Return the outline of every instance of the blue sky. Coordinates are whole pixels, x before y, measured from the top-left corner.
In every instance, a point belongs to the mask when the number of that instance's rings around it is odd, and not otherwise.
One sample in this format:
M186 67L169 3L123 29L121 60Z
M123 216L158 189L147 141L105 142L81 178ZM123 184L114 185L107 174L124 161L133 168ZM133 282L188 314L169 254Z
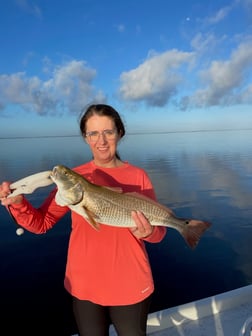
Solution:
M111 104L121 113L128 132L244 128L252 127L252 0L219 0L213 1L191 0L106 0L9 0L1 2L0 21L0 40L1 46L0 69L0 137L46 135L69 135L78 134L78 119L82 109L88 104L101 102Z

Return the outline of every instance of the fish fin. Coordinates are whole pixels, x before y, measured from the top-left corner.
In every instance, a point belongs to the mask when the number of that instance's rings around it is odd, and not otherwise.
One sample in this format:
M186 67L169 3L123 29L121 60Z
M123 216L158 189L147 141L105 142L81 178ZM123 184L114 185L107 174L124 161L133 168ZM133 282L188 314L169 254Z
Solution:
M92 227L98 231L100 230L100 225L95 219L96 216L89 210L85 207L84 206L68 205L68 206L71 210L75 212L84 218Z
M95 218L95 215L89 210L84 207L85 211L87 216L86 219L91 226L96 230L99 231L100 229L100 224L97 222L96 221L94 218Z
M200 239L203 234L211 225L210 223L198 220L192 220L185 220L186 224L184 228L181 232L182 235L189 246L190 247L193 249L196 247Z

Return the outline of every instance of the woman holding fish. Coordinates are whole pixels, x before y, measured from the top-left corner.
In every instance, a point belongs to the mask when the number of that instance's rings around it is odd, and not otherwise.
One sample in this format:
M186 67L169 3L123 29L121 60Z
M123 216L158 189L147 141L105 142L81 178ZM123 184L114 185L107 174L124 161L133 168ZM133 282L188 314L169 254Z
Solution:
M72 229L70 237L64 284L66 289L73 298L73 309L80 336L108 336L110 322L114 325L115 329L120 336L146 336L146 325L151 295L154 290L153 278L149 261L144 242L159 243L164 237L167 229L162 226L152 226L141 211L132 212L132 217L135 222L136 226L132 228L126 228L103 225L96 226L92 220L88 221L78 213L72 211ZM107 187L121 193L126 193L136 192L155 200L156 196L151 182L146 172L142 169L132 165L126 161L122 161L117 151L117 146L120 140L125 134L125 129L120 116L116 110L109 105L100 104L88 106L80 121L80 132L89 146L93 156L91 161L75 168L73 170L95 184ZM66 206L60 206L55 202L56 188L38 209L34 208L23 195L11 196L10 182L3 182L0 186L0 198L3 205L8 206L12 215L21 226L34 233L39 234L44 233L53 227L58 221L70 209ZM91 218L93 214L87 213L87 217Z

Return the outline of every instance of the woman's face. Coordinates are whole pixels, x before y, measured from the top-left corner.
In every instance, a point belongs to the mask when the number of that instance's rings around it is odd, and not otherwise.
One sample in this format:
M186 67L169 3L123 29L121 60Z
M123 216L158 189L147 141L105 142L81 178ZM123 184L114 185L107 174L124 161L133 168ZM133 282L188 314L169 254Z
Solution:
M93 115L87 120L86 125L86 141L89 145L93 155L95 163L102 166L108 166L114 163L116 159L115 155L117 148L117 144L120 139L120 135L117 132L113 119L106 116Z

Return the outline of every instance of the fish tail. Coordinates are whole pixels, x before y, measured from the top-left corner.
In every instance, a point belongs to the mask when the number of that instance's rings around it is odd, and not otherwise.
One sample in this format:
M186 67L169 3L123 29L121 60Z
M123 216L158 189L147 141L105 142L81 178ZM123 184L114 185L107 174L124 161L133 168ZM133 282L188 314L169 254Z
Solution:
M201 237L205 231L209 228L211 224L210 223L198 220L185 220L186 226L185 224L184 228L181 233L190 248L194 249L197 245Z

